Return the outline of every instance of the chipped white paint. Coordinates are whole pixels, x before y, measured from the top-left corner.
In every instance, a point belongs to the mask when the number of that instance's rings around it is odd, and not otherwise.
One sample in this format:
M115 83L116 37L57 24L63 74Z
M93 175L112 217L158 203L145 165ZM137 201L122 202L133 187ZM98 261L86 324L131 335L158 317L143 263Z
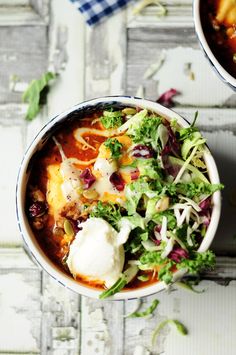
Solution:
M209 64L201 51L196 49L188 48L179 47L166 50L165 60L158 73L152 78L158 81L158 91L159 95L170 88L174 88L181 94L175 97L175 101L182 105L205 106L222 106L233 94L232 90L219 80L218 76L211 69ZM194 76L194 81L186 71L185 66L190 63L192 72Z
M86 30L86 76L85 80L86 84L85 91L85 95L87 99L107 95L118 95L124 93L125 83L125 74L126 70L125 66L126 48L126 23L125 12L123 11L113 16L107 21L92 29L88 28Z
M19 26L32 25L30 26L36 25L43 26L48 23L49 15L49 0L0 0L0 26Z
M38 270L38 269L37 265L33 262L31 258L26 255L25 251L21 248L0 248L0 268L3 272L3 270L14 269L14 270L21 269L33 269Z
M82 328L84 335L82 339L82 348L81 354L84 355L89 354L93 355L94 354L107 355L110 353L109 349L107 345L110 339L107 323L104 317L103 309L101 307L97 308L92 307L88 298L83 298L82 303L83 312L82 319Z
M161 301L153 316L141 319L123 317L137 308L137 301L115 302L94 300L76 295L63 287L36 266L19 246L22 242L15 223L14 198L16 173L25 148L50 117L85 98L113 94L135 94L138 87L143 88L146 97L156 99L159 92L174 86L185 94L176 100L187 106L175 107L177 111L191 120L196 109L188 106L197 102L206 108L200 108L198 124L206 136L217 161L222 179L225 184L222 219L212 247L220 253L236 253L235 232L235 207L228 202L231 189L236 187L236 176L234 172L236 141L235 97L210 71L210 66L199 52L191 15L192 0L167 0L168 17L156 18L154 6L147 8L142 15L133 17L132 6L93 29L86 27L82 16L68 0L54 0L50 2L51 12L49 23L49 43L47 38L49 8L47 0L0 0L0 61L3 77L0 84L0 147L2 152L8 151L8 155L0 154L1 171L0 178L1 205L0 210L0 283L0 353L36 353L46 355L156 355L161 354L174 355L235 355L235 307L236 287L235 283L236 277L235 258L224 257L218 258L216 271L207 273L206 277L229 286L221 286L213 281L203 281L198 288L206 288L205 292L199 295L179 289L162 293L145 298L141 309L146 309L156 297ZM27 106L20 103L23 84L38 76L49 67L61 72L49 95L49 104L33 122L29 123L23 119ZM168 326L161 331L154 348L151 347L151 333L158 323L170 317L182 321L191 332L185 338ZM170 54L167 60L169 64L157 73L158 85L153 78L143 79L144 72L159 56L164 49ZM198 76L199 64L197 60L201 62L201 70L206 71L219 92L207 93L204 98L200 92L205 82L203 76ZM195 85L186 82L181 65L187 61L193 63L192 69L196 76ZM172 76L174 63L170 62L172 54L181 71ZM20 76L19 84L12 86L11 79L12 75ZM226 103L222 108L210 108L213 104L217 106ZM35 42L30 41L33 35ZM6 33L10 34L6 41ZM184 45L185 49L177 48Z
M189 332L188 336L182 336L174 329L169 329L169 333L165 340L165 354L174 354L189 355L191 349L191 355L207 355L212 354L217 355L228 354L233 355L236 347L236 339L234 335L236 330L236 324L235 320L236 312L235 304L236 290L236 282L232 281L230 287L221 286L208 281L204 281L199 285L206 291L201 294L195 294L180 290L172 292L167 296L160 296L160 307L157 309L160 314L172 319L178 319L186 326Z
M43 314L42 321L41 342L41 346L40 348L42 353L53 355L63 354L72 355L77 354L79 350L80 340L80 311L79 307L80 297L67 289L63 287L48 275L44 273L42 280L43 295L42 300L42 308Z
M84 54L85 43L84 39L85 33L85 26L83 17L68 0L53 0L51 5L52 13L50 32L50 44L49 67L53 67L60 72L59 78L56 81L49 95L49 102L48 117L52 117L67 108L80 102L84 99Z
M31 352L32 353L39 353L39 344L37 344L35 335L38 337L39 334L34 334L35 330L39 333L40 310L38 300L38 289L36 288L34 283L27 283L24 275L17 273L8 273L0 273L0 280L1 285L0 294L0 322L1 326L0 339L0 346L1 352L5 351L8 352L20 351L23 353ZM33 321L30 312L34 312Z
M17 226L15 222L16 218L15 213L15 188L16 180L19 164L21 160L22 156L22 133L21 128L16 126L12 127L8 126L8 127L1 128L0 133L1 150L0 159L1 172L0 189L1 200L2 202L0 205L0 231L1 229L0 238L0 246L21 245L21 240ZM9 152L6 155L5 152Z

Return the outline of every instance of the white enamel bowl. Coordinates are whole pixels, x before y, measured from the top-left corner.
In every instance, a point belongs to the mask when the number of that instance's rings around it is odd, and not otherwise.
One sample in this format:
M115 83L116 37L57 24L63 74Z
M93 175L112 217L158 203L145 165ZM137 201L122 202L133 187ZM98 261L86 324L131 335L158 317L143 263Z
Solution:
M53 263L45 254L38 243L30 226L25 211L25 203L26 187L32 163L36 153L41 149L46 142L55 132L58 128L66 123L69 124L73 118L79 119L86 112L91 112L113 106L118 108L120 107L131 106L143 108L153 111L168 119L176 119L181 126L185 127L189 126L188 122L176 113L154 102L138 98L123 96L107 97L99 98L81 103L58 115L48 122L37 135L33 140L22 160L18 176L16 191L16 203L17 219L20 231L27 247L30 252L39 265L45 270L56 280L64 286L80 294L94 298L98 298L101 292L86 286L76 281L71 277L57 268ZM221 204L220 191L213 194L213 209L210 224L199 250L202 252L208 249L214 237L218 224L220 216ZM119 300L137 298L159 292L165 288L165 284L161 281L156 283L139 289L119 292L110 299ZM216 184L219 183L219 178L217 168L214 160L210 152L206 148L205 160L211 182ZM184 271L177 271L174 277L177 279L184 275Z

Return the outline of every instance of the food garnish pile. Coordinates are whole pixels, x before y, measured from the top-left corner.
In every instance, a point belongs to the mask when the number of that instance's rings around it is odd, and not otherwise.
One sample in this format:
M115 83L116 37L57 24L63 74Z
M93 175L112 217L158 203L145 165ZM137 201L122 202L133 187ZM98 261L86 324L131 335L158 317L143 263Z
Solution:
M43 250L56 265L85 285L97 288L102 291L100 298L106 298L122 290L133 289L149 285L163 280L167 285L171 283L176 270L184 269L190 273L197 274L201 269L214 267L214 254L210 251L201 253L197 251L204 238L211 220L212 204L212 194L222 188L221 184L211 184L204 159L205 140L195 126L195 122L187 128L180 127L176 120L169 121L155 113L144 109L128 107L121 109L110 108L78 119L58 130L35 158L27 189L26 210L30 223L37 239Z

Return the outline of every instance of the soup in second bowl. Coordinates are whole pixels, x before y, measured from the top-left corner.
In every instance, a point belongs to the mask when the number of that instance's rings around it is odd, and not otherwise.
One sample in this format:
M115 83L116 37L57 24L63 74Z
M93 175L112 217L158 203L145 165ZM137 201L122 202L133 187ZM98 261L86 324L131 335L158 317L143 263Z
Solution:
M223 67L236 79L236 4L235 0L202 0L200 6L202 26L205 35L208 43L213 53Z

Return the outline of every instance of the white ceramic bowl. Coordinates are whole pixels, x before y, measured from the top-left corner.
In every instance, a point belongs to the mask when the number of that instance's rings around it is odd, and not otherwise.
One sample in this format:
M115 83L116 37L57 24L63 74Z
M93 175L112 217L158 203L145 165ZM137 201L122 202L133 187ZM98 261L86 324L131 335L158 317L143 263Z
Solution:
M113 106L136 106L153 111L168 119L176 119L181 126L185 127L190 126L188 122L176 113L154 102L142 99L125 96L114 96L112 97L105 97L92 100L81 103L58 115L47 123L33 140L23 158L19 171L16 190L16 202L17 218L20 231L27 247L39 265L61 284L80 294L96 298L98 298L101 292L81 284L68 275L58 269L53 263L45 254L38 243L30 226L25 211L25 203L26 187L30 171L31 163L35 153L41 149L48 139L54 134L55 130L65 123L70 123L71 117L75 114L83 116L84 113L91 112ZM213 207L211 221L203 241L198 250L202 252L208 249L214 237L219 222L221 206L221 201L220 192L216 191L213 196ZM158 282L149 286L133 290L121 292L114 295L111 299L118 300L136 298L149 295L155 293L164 289L166 285L162 282ZM211 182L216 184L219 183L219 178L217 168L214 160L209 150L207 148L204 156ZM185 274L182 270L175 273L175 280Z
M209 46L204 33L202 26L201 18L200 13L200 6L202 2L207 0L194 0L193 5L193 12L195 28L199 41L203 50L211 65L223 82L224 82L234 90L236 91L236 78L235 78L224 69L224 68L219 62L212 52L211 48Z

